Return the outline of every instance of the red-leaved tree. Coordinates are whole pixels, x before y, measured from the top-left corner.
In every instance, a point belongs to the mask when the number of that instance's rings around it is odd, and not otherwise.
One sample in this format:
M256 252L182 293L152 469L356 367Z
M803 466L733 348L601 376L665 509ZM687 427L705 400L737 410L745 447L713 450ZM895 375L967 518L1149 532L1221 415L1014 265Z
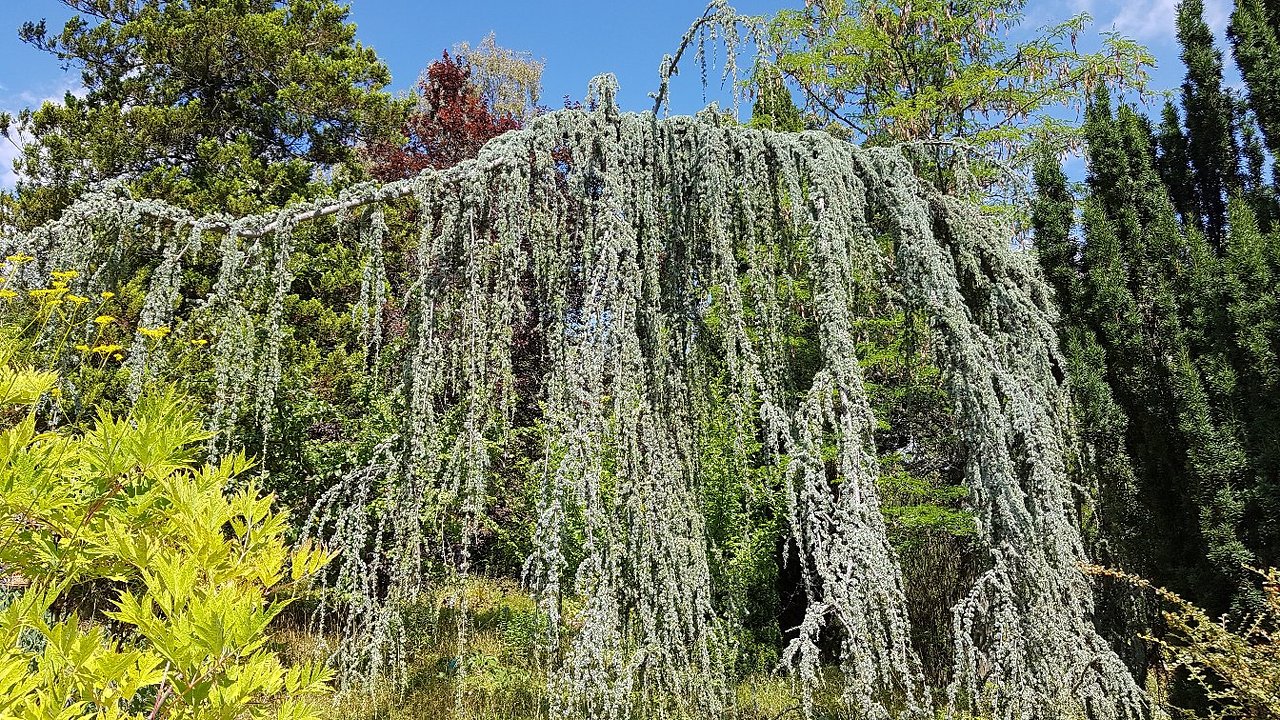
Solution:
M509 114L496 114L483 99L480 88L471 80L471 67L464 58L453 57L446 51L440 60L431 62L418 86L421 96L418 106L407 119L402 133L408 140L402 145L382 143L369 147L364 153L371 173L378 180L387 181L410 177L427 168L444 169L474 156L489 139L520 126L520 120Z

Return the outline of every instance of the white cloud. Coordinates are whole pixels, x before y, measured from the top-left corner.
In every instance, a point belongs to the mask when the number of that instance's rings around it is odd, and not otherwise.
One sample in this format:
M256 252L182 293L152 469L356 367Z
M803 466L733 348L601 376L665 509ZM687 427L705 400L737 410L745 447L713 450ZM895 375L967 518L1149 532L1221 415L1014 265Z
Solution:
M1205 17L1206 21L1213 30L1216 36L1222 41L1225 37L1226 30L1230 17L1231 10L1226 0L1206 0L1205 5Z
M0 137L0 188L11 189L16 186L18 176L13 167L13 163L18 154L17 148L10 142L6 139Z
M1110 23L1117 31L1141 41L1171 38L1175 33L1176 0L1144 0L1140 2L1129 2L1123 6Z
M1177 0L1129 0L1106 25L1111 25L1119 32L1144 42L1173 40L1176 35ZM1220 41L1224 40L1230 13L1229 0L1205 0L1204 18ZM1085 3L1092 4L1089 0L1081 0Z
M10 94L5 86L0 85L0 111L16 116L22 108L38 108L46 102L62 103L68 91L79 97L84 97L84 91L78 80L68 75L63 77L55 86L42 88L26 89ZM12 166L19 153L17 146L23 143L15 128L11 128L12 141L7 138L0 137L0 188L9 189L14 188L19 178Z

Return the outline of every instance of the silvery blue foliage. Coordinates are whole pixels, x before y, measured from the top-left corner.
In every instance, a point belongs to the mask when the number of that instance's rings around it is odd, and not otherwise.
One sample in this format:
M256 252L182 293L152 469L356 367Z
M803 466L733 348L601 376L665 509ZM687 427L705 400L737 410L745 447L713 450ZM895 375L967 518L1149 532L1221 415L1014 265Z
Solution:
M720 122L713 112L700 119L617 113L614 83L598 82L596 110L553 112L489 143L475 160L398 183L354 187L332 203L250 218L194 218L160 203L131 200L117 186L85 198L54 224L3 243L41 258L21 279L37 283L41 270L77 268L92 292L112 258L113 237L165 228L144 314L147 322L171 321L185 257L203 243L218 243L221 268L212 290L187 320L213 326L216 393L210 423L221 431L248 413L270 434L270 406L281 378L282 302L289 289L292 228L318 216L371 207L355 220L364 264L360 295L352 305L367 358L377 364L384 331L378 312L387 294L380 203L408 196L417 206L416 276L405 302L411 310L406 350L398 359L401 423L366 465L346 475L323 496L302 530L340 550L324 602L341 602L345 613L338 659L350 677L404 674L404 605L425 589L424 566L433 558L463 575L469 570L495 455L507 447L517 399L513 362L516 327L534 322L545 345L537 538L525 575L550 623L547 645L554 713L561 717L628 718L638 713L716 715L729 700L724 668L729 639L714 601L707 538L699 502L701 424L709 403L728 402L737 425L737 448L762 441L766 457L738 461L785 465L790 528L809 605L785 656L811 713L813 689L822 682L820 638L836 637L846 704L858 718L925 717L934 707L912 644L901 575L879 508L874 424L858 354L856 325L869 297L885 298L928 317L968 458L966 476L992 566L955 610L956 664L949 707L1007 718L1146 717L1146 702L1134 680L1091 625L1091 591L1077 564L1085 560L1064 460L1068 400L1050 369L1058 354L1048 290L1024 257L1010 249L1009 233L970 204L942 195L916 177L904 149L855 147L823 133L777 134ZM817 328L818 364L807 388L789 388L786 319L800 312ZM570 562L570 532L580 532L580 561ZM222 431L212 448L226 450L236 439ZM724 397L709 392L716 378L728 378ZM787 287L811 292L799 307ZM579 603L571 619L562 610L570 597Z
M375 207L369 214L368 220L360 225L359 247L363 250L360 295L352 310L353 319L360 329L360 346L365 349L364 361L366 366L378 364L383 338L383 308L387 298L386 291L388 282L384 260L383 241L389 231L381 208Z

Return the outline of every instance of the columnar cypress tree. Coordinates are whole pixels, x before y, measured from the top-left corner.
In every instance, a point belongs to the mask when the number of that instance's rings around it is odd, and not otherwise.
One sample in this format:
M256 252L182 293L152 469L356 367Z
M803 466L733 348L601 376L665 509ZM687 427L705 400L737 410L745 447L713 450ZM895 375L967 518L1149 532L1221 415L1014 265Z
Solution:
M1079 281L1078 246L1071 237L1074 218L1075 199L1067 186L1067 180L1056 157L1045 148L1038 157L1034 169L1037 197L1032 209L1032 223L1038 259L1060 303L1073 305L1077 297Z
M1113 114L1105 92L1088 107L1085 134L1089 147L1089 192L1083 203L1083 244L1076 257L1067 231L1063 230L1066 197L1060 171L1041 166L1036 175L1042 196L1034 218L1042 263L1065 308L1060 328L1072 370L1072 388L1082 426L1082 470L1098 473L1102 534L1120 547L1113 557L1224 610L1235 589L1248 584L1242 567L1253 560L1238 534L1249 472L1232 398L1238 386L1227 352L1225 305L1219 288L1222 269L1208 237L1198 226L1211 224L1212 212L1178 221L1174 203L1162 180L1186 171L1202 192L1195 160L1180 162L1183 136L1174 110L1167 107L1161 134L1163 172L1157 171L1153 148L1158 146L1146 119L1126 105Z
M1182 0L1178 7L1177 32L1187 73L1182 86L1182 103L1186 117L1188 154L1200 202L1201 222L1197 222L1215 243L1220 243L1225 232L1227 196L1239 189L1238 152L1234 135L1234 102L1222 86L1222 54L1215 46L1211 30L1203 18L1203 0Z
M1127 560L1165 583L1181 587L1217 607L1225 607L1249 557L1236 535L1239 501L1232 489L1242 486L1247 464L1222 399L1235 385L1229 364L1207 349L1220 340L1211 333L1222 324L1212 289L1219 269L1205 235L1192 226L1183 234L1152 157L1153 139L1147 121L1125 105L1114 115L1104 94L1089 108L1085 132L1089 145L1089 195L1084 201L1084 240L1079 297L1067 315L1095 333L1102 352L1082 350L1078 357L1106 356L1106 382L1130 423L1112 423L1111 430L1125 430L1124 445L1133 462L1140 512ZM1104 486L1122 489L1130 486L1122 455L1111 449ZM1079 399L1081 415L1105 414L1088 404L1106 407L1105 401ZM1089 445L1107 447L1108 438L1085 435Z
M1142 176L1131 169L1134 158L1124 146L1121 123L1112 116L1108 97L1099 97L1087 112L1085 131L1089 144L1089 193L1083 204L1082 292L1074 315L1095 333L1107 359L1105 372L1108 385L1131 419L1124 441L1133 457L1141 484L1141 504L1148 521L1138 526L1139 555L1150 558L1161 547L1152 539L1164 535L1190 513L1184 502L1187 493L1169 492L1163 487L1151 487L1152 478L1178 479L1179 472L1168 443L1173 437L1172 427L1161 427L1166 403L1154 393L1160 384L1145 341L1144 310L1130 286L1147 284L1145 259L1149 254L1135 202L1143 193L1134 188ZM1188 548L1170 548L1172 558L1188 556ZM1197 539L1181 536L1190 547L1198 545ZM1152 570L1165 564L1159 560L1150 563Z
M1280 65L1275 62L1280 56L1280 4L1274 0L1237 0L1227 31L1235 59L1247 87L1250 104L1255 113L1266 140L1266 145L1273 155L1280 152Z
M1047 152L1038 158L1033 172L1038 196L1031 212L1037 256L1061 307L1067 311L1059 318L1058 329L1070 371L1069 384L1075 408L1078 432L1077 464L1097 504L1096 523L1090 538L1095 556L1105 562L1121 562L1132 567L1142 558L1131 550L1139 517L1136 480L1124 440L1130 423L1125 411L1116 401L1107 380L1107 354L1093 329L1072 311L1080 307L1084 280L1081 275L1080 243L1073 235L1075 199L1067 185L1067 179L1056 158Z
M1280 215L1280 209L1274 187L1275 163L1271 163L1272 177L1267 176L1268 155L1256 113L1251 110L1246 99L1237 99L1238 115L1241 119L1240 127L1241 165L1243 196L1247 201L1261 232L1268 232L1274 227L1276 220Z
M1252 528L1248 540L1267 564L1280 555L1280 531L1274 518L1280 517L1280 445L1275 441L1280 435L1280 296L1275 287L1280 264L1280 236L1262 230L1249 203L1235 198L1230 205L1230 230L1227 247L1222 259L1221 283L1226 324L1232 341L1228 350L1239 375L1238 398L1240 418L1246 433L1246 446L1253 471L1252 505L1246 509L1246 527Z
M1201 212L1191 170L1190 152L1177 107L1173 102L1167 100L1162 110L1161 121L1155 138L1158 152L1156 165L1169 190L1170 197L1179 216L1184 224L1200 224Z
M1279 1L1240 0L1233 18L1231 39L1249 86L1248 104L1222 86L1223 62L1204 19L1202 0L1185 0L1179 4L1178 35L1187 72L1179 104L1166 103L1154 136L1148 121L1128 106L1114 111L1103 93L1087 108L1088 192L1081 202L1082 238L1071 236L1070 195L1057 163L1043 158L1035 173L1039 198L1033 216L1039 260L1062 308L1059 328L1077 420L1079 445L1076 469L1098 501L1093 553L1176 588L1216 611L1249 611L1258 598L1249 566L1276 564L1280 551L1280 360L1280 296L1272 289L1280 269L1280 237L1270 231L1277 214L1275 189L1263 170L1280 137ZM1102 594L1099 621L1131 637L1132 611L1110 603Z

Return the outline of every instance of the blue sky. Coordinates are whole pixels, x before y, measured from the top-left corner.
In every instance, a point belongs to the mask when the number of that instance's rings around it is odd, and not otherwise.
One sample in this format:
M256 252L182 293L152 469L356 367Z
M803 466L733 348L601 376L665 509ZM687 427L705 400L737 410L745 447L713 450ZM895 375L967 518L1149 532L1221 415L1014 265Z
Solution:
M703 0L651 0L639 3L538 0L434 3L422 0L350 0L360 40L375 48L392 69L394 90L407 92L424 66L461 40L477 43L492 30L501 46L528 51L545 61L543 103L555 107L565 94L581 99L591 76L607 71L617 74L621 88L620 103L625 110L641 110L651 106L646 96L657 87L657 67L663 53L672 52L686 28L703 11ZM58 0L0 0L0 110L14 111L59 97L78 86L78 73L61 71L57 60L19 42L16 31L25 20L48 18L52 29L60 26L70 13ZM1182 77L1173 28L1176 0L1126 0L1118 3L1105 0L1030 0L1027 9L1028 25L1037 26L1061 20L1073 12L1088 11L1095 19L1091 30L1115 29L1150 46L1161 66L1153 73L1156 88L1176 88ZM692 113L704 106L703 89L692 64L672 86L672 112ZM781 8L802 5L804 0L738 0L732 3L743 14L769 14ZM1230 0L1205 0L1207 17L1221 40L1230 9ZM11 187L13 147L0 144L0 185ZM708 92L712 100L717 96L714 86Z

